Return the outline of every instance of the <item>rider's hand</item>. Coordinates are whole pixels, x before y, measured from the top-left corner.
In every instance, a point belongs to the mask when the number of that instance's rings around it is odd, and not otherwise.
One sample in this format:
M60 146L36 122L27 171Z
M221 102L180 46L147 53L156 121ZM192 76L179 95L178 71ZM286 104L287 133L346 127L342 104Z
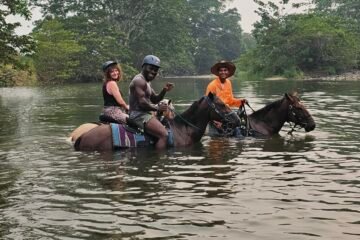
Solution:
M166 83L165 87L163 89L167 92L171 91L173 89L174 85L174 84L169 82L167 83Z
M158 111L162 113L162 112L166 112L168 109L168 105L165 103L159 103L158 106Z
M213 124L217 129L220 129L222 127L222 123L218 121L215 121L214 119Z

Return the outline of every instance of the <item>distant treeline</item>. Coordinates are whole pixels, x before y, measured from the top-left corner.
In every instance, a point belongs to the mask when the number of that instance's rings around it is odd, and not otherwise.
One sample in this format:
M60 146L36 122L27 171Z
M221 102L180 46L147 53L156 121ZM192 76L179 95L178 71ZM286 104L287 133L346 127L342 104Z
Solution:
M360 0L313 0L310 5L308 0L303 3L292 4L292 8L306 8L306 13L298 14L283 14L284 8L293 1L288 0L284 0L282 5L279 6L270 2L266 4L262 1L254 0L259 6L257 12L261 17L261 21L257 22L252 34L256 42L256 47L248 51L240 57L237 63L252 74L259 74L263 76L276 75L280 75L289 77L300 76L304 74L311 75L319 75L336 74L354 69L359 69L360 63Z
M257 13L261 16L261 20L256 23L251 34L243 33L240 25L241 17L236 9L225 8L226 1L218 0L199 1L195 0L147 0L139 1L117 0L99 0L95 1L83 0L29 0L28 4L24 0L3 1L0 20L5 24L0 33L5 38L0 40L0 86L40 84L51 84L100 81L102 77L100 69L102 62L109 60L116 60L120 62L126 78L130 78L139 70L143 57L148 54L158 55L162 61L162 75L182 75L208 74L212 64L221 59L236 61L239 69L254 74L265 76L273 75L298 76L306 73L333 74L359 67L360 26L359 22L360 0L313 0L311 5L301 4L291 5L295 8L305 7L307 13L295 14L283 14L283 8L292 4L292 1L281 1L282 5L254 0L258 5ZM30 18L29 6L40 6L44 17L37 22L31 34L26 36L18 36L13 32L17 24L6 23L6 16L14 13Z
M244 51L242 41L242 30L239 24L240 16L236 9L225 9L224 1L218 0L199 1L195 0L144 0L140 1L118 0L99 0L95 1L83 0L31 0L32 4L41 7L43 14L43 19L37 22L30 36L34 43L33 50L30 56L38 81L45 84L73 82L88 82L101 80L101 64L108 60L116 60L120 62L126 77L130 77L139 70L143 56L150 54L158 55L162 62L162 75L185 75L209 73L210 66L219 59L237 59ZM21 0L17 0L21 5Z

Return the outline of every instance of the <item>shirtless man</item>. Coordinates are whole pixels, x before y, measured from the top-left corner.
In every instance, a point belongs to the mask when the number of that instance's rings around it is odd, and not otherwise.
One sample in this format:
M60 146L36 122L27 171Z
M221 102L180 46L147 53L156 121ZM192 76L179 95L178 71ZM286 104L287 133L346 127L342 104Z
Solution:
M167 83L159 94L155 93L151 86L151 81L154 80L160 67L160 59L153 55L147 55L143 60L141 73L135 76L131 82L129 88L129 109L130 107L129 119L136 124L139 128L144 130L147 133L157 138L158 140L154 146L158 149L166 149L168 132L158 119L157 119L153 113L155 111L167 111L168 107L166 104L154 105L158 103L163 99L166 93L172 89L174 85L171 83Z

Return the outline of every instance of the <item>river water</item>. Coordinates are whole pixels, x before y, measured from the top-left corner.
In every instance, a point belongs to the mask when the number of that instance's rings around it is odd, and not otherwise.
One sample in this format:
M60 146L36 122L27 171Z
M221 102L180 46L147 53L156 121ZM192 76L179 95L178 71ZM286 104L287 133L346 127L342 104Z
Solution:
M236 96L246 97L254 109L258 109L267 103L281 98L285 92L296 89L316 121L317 128L309 134L300 129L291 136L286 134L290 128L286 125L278 136L267 139L250 139L241 140L204 137L201 142L189 148L171 149L161 152L150 149L141 149L107 153L91 152L76 152L66 139L69 133L80 124L97 120L102 105L101 84L89 84L28 88L0 88L0 239L251 239L360 239L360 81L314 81L233 81ZM175 89L168 94L178 112L182 112L194 101L202 96L209 79L179 79L168 79L175 83ZM154 81L154 88L160 90L165 80ZM121 82L121 88L127 97L127 82Z

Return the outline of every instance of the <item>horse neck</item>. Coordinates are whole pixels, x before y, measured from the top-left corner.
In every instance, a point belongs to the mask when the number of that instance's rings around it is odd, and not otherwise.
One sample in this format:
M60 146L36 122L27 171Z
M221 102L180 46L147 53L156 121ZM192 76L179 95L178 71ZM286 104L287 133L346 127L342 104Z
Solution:
M175 142L175 144L180 145L189 145L196 142L200 141L205 132L207 125L209 121L209 115L207 111L202 110L198 109L194 109L190 107L189 109L177 116L176 116L174 120L170 122L171 130L173 131Z
M249 115L249 118L251 126L254 130L259 132L265 135L270 135L277 134L281 129L287 120L288 116L289 104L287 100L284 98L270 104L255 112Z

